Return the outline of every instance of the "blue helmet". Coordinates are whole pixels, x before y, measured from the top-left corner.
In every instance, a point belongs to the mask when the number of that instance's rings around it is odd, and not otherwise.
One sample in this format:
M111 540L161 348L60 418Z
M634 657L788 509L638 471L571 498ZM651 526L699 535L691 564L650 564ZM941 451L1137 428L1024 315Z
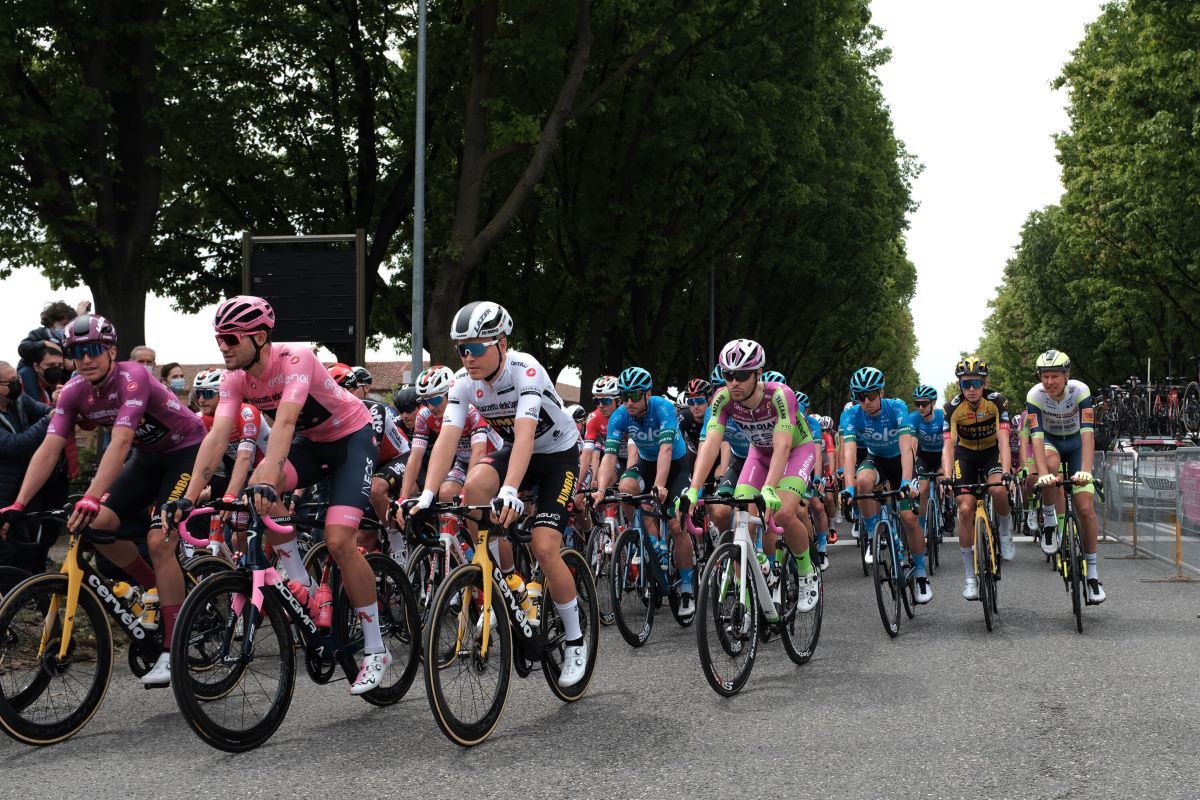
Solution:
M650 373L645 369L638 367L629 367L622 371L618 378L618 387L621 392L644 391L649 391L652 387L652 379Z
M936 401L938 396L937 389L932 386L921 384L915 390L913 396L913 400L925 400Z
M786 385L787 383L786 377L778 371L771 370L763 373L762 378L763 381L782 383Z
M713 367L710 377L710 382L715 390L716 389L725 386L726 382L721 373L719 365Z
M806 413L811 404L810 399L804 392L797 390L794 392L797 402L799 411L802 414Z
M854 373L850 381L851 393L856 396L863 393L880 390L886 385L883 373L876 368L868 366L861 368Z

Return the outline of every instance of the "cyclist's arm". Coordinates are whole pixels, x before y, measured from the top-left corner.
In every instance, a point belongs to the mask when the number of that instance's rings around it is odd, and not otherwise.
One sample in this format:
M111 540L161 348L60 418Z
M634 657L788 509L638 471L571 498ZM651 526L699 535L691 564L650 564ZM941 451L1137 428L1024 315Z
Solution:
M457 454L457 444L463 429L444 419L441 430L429 455L429 464L427 469L425 490L431 492L435 498ZM416 451L414 447L405 470L405 479L406 484L411 473L415 482L421 461L414 462Z
M1007 475L1012 472L1011 451L1008 440L1009 434L1009 430L1007 425L1001 425L997 441L999 446L1001 466L1003 473Z
M1092 473L1094 465L1094 408L1092 399L1089 395L1081 399L1079 406L1080 420L1080 431L1082 443L1081 466L1087 473Z
M467 473L469 474L471 470L487 453L487 441L485 437L483 440L474 442L471 447L471 454L468 461Z
M228 416L214 416L211 430L206 435L199 446L187 489L183 497L193 503L198 503L204 490L209 484L224 453L230 436L235 426L235 418Z
M595 491L602 492L614 483L615 479L615 473L618 456L614 453L606 453L601 460L597 472L595 482Z
M730 450L729 446L724 443L725 427L714 417L709 423L705 431L705 436L697 452L690 485L690 489L699 489L723 449Z
M952 470L954 458L954 449L956 437L956 432L951 414L947 414L943 427L943 438L942 469L943 477L950 479L955 478Z
M914 455L916 448L915 438L911 433L906 431L900 433L899 441L902 472L902 480L905 482L911 481L914 476Z
M816 453L813 468L812 476L815 477L823 475L823 443L818 440L814 439Z
M416 490L417 477L419 473L427 452L427 447L423 444L418 445L414 444L410 449L408 459L406 463L401 487L400 496L406 498L413 497Z
M844 436L842 447L842 466L847 486L853 485L855 476L857 451L857 446L855 438L851 436Z
M720 453L718 461L718 475L722 475L728 470L733 458L731 446L726 442L722 442L720 448ZM697 453L697 463L699 457Z
M65 446L67 440L62 436L48 433L45 438L34 453L27 468L15 501L23 505L28 505L41 489L54 470Z
M244 449L239 447L233 468L232 468L227 487L226 494L236 497L245 487L246 481L253 465L254 448Z
M655 485L665 487L670 471L672 461L673 445L672 440L661 444L658 452L656 468Z
M281 402L275 413L275 423L268 441L267 452L264 458L255 469L249 481L250 485L267 484L273 486L278 492L284 484L285 467L302 405L295 402Z

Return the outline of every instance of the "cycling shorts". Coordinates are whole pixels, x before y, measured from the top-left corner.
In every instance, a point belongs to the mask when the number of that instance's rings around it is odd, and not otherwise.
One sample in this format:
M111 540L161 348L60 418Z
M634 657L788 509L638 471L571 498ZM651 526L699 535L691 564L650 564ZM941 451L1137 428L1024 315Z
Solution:
M574 492L577 475L579 456L575 447L560 452L532 454L518 490L522 491L537 490L536 510L533 528L549 527L563 534L570 519L568 507ZM487 466L496 472L498 481L502 482L506 474L511 456L511 445L483 457L478 463Z
M666 483L667 497L662 503L662 511L670 519L674 514L675 502L688 487L691 481L688 460L685 456L672 460ZM622 478L636 478L639 482L639 493L645 492L654 482L657 475L657 461L639 459L634 467L629 468L622 474Z
M284 491L311 485L330 477L329 507L326 513L326 525L344 525L357 528L369 503L371 482L374 471L374 460L379 451L372 424L369 420L361 428L337 440L329 442L315 442L301 436L293 439L285 469L285 486L280 488Z
M942 451L933 451L917 450L916 466L917 470L923 472L936 472L941 469L942 455Z
M731 455L729 466L720 477L717 483L717 493L720 494L732 495L737 485L738 478L746 460L735 455Z
M876 486L886 483L894 490L900 488L902 481L902 464L900 456L888 457L869 453L857 469L855 474L868 470L876 471Z
M995 446L981 450L976 450L960 447L956 445L954 451L953 480L956 487L974 483L993 482L987 479L1002 474L1002 469L999 459L999 448ZM970 494L967 490L957 489L956 494Z
M1070 436L1061 437L1045 434L1045 447L1059 454L1061 461L1067 464L1068 476L1073 475L1082 469L1082 437L1079 432ZM1090 484L1084 486L1073 486L1073 493L1094 492L1094 486Z
M810 441L793 448L790 452L785 469L777 488L804 497L808 487L808 479L812 472L816 457L816 444ZM762 489L768 473L773 453L771 449L752 446L738 478L737 495L745 497L750 489L756 492Z
M169 453L149 454L135 447L109 490L101 500L101 504L111 510L122 521L153 506L150 524L151 531L162 527L160 510L164 503L181 499L188 485L199 448L199 443Z

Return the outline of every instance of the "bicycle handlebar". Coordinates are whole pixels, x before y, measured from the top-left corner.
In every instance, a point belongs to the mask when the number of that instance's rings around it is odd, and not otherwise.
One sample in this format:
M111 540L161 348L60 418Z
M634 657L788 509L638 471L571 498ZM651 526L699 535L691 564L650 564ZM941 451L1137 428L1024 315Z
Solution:
M695 509L700 509L706 505L725 505L740 508L744 508L752 504L758 505L761 509L764 505L761 495L757 495L753 498L746 499L734 498L699 498L695 505ZM775 523L772 515L761 515L755 518L771 532L778 535L783 534L783 528ZM701 528L695 524L692 513L681 513L688 532L697 536L703 532Z
M194 509L186 518L180 521L179 528L180 535L183 540L195 547L207 547L210 542L209 538L200 539L193 536L187 531L187 522L196 517L210 515L219 511L226 511L245 512L250 510L249 504L239 503L227 503L218 501L209 506ZM277 523L268 515L259 515L261 519L269 530L282 534L289 534L294 531L294 527L289 525L281 525Z

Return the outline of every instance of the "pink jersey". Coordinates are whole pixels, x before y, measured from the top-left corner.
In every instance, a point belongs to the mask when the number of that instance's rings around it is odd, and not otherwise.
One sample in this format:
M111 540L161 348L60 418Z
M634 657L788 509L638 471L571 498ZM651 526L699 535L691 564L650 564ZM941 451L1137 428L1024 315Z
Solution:
M77 420L94 427L128 428L134 431L133 447L150 454L169 453L200 442L205 435L205 428L196 415L182 405L172 392L152 377L146 367L136 362L116 362L108 379L97 388L78 374L64 386L52 415L47 433L70 439Z
M467 419L458 443L456 460L469 461L474 444L486 442L488 453L498 450L503 443L498 434L494 432L474 405L468 407ZM427 447L430 442L437 439L442 427L442 416L428 407L423 407L418 414L414 424L414 432L412 442L412 447Z
M214 416L238 419L242 402L250 403L263 411L273 412L283 403L295 403L302 406L296 424L296 432L312 442L337 441L372 423L372 416L363 402L338 386L310 349L300 344L272 343L265 373L257 379L244 370L228 370L222 378L219 393L220 400Z

